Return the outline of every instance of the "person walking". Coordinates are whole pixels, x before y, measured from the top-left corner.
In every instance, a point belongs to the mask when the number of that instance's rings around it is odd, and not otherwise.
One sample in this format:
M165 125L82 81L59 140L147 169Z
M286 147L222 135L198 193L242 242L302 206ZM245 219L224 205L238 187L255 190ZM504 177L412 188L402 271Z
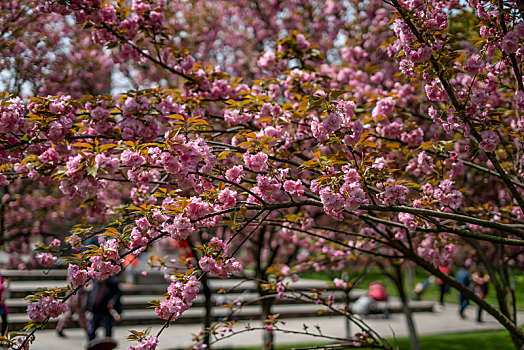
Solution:
M112 276L103 281L95 281L93 285L93 289L89 296L86 309L92 312L92 317L88 329L88 337L90 341L96 338L96 331L102 322L103 323L106 337L110 338L112 334L113 321L119 322L121 319L120 315L122 310L122 306L120 301L122 292L119 286L118 277Z
M10 285L9 280L0 275L0 315L2 322L0 331L1 331L0 335L5 335L8 325L7 317L9 312L5 301L9 297L10 291Z
M457 281L466 287L469 288L471 281L471 276L469 272L466 268L465 266L462 266L460 270L457 272L456 277ZM465 319L465 315L464 312L469 303L469 298L468 298L460 292L459 293L459 297L460 303L459 314L462 319Z
M481 269L477 268L472 275L472 279L474 283L474 291L480 298L484 299L488 292L488 283L490 280L490 276ZM482 317L482 309L479 305L477 315L477 322L481 323L483 322Z
M445 294L449 293L449 285L445 284L445 282L439 278L437 278L437 283L439 286L440 292L439 303L440 301L440 306L444 306L444 298ZM448 267L443 266L439 266L439 270L445 274L449 275L451 273L451 269Z
M414 289L412 293L413 293L413 298L416 300L421 300L421 296L430 286L431 285L436 283L436 277L432 275L430 275L422 282L420 282L416 284Z
M85 312L84 307L87 295L87 293L83 287L68 299L68 310L61 316L57 325L56 330L58 336L62 337L66 337L63 331L66 326L70 324L75 313L77 314L79 324L87 333L88 329L88 324L85 316Z

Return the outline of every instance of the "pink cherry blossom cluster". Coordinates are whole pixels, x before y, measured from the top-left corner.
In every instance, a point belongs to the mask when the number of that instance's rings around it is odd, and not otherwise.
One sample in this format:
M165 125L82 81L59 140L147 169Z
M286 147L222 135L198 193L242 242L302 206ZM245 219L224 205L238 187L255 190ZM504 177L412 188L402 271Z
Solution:
M398 220L407 227L409 231L410 230L413 231L417 229L418 225L413 214L407 213L399 213L398 216Z
M38 263L41 265L45 267L53 267L57 260L57 257L53 256L53 254L49 253L37 253L35 257Z
M367 204L368 202L365 191L363 189L360 183L360 177L357 171L348 166L342 166L343 175L343 183L340 189L340 193L344 195L345 201L345 209L348 211L353 211L357 209L362 204Z
M212 215L214 211L222 210L236 206L237 192L226 188L218 193L215 201L209 202L200 197L196 196L177 202L174 198L169 196L164 199L161 208L154 209L151 218L144 217L138 218L135 222L137 227L132 229L130 238L132 248L139 247L143 247L138 252L144 249L150 240L156 237L162 232L168 233L173 239L180 240L184 240L188 238L190 234L197 231L197 222L199 227L212 227L216 225L222 217L221 215ZM183 201L182 212L178 214L173 214L172 209L181 207Z
M427 234L422 240L419 244L417 248L417 254L421 257L429 261L436 266L448 266L455 251L456 246L448 239L442 235L438 236Z
M120 265L116 265L114 261L108 261L103 258L99 256L95 256L90 258L91 265L87 269L89 276L94 279L101 280L107 279L107 278L120 272L121 270Z
M128 149L127 149L122 152L121 156L121 160L124 165L135 168L140 166L146 163L146 161L144 157L138 153L132 151Z
M127 350L154 350L157 348L158 342L158 338L155 336L151 335L146 338L141 340L140 343L137 344L133 346L129 346Z
M392 115L393 111L397 102L390 97L385 97L387 98L380 99L372 111L372 116L375 120L376 119L381 116L388 116Z
M221 191L220 192L217 198L220 204L219 204L217 209L223 210L226 209L231 208L236 206L237 200L237 192L226 188Z
M51 317L55 318L59 316L63 313L68 310L68 305L56 299L51 296L47 296L40 299L36 302L32 302L28 304L27 308L27 312L32 321L39 322L43 322L47 317Z
M242 271L242 265L233 257L228 257L228 247L223 241L216 237L213 237L207 245L204 251L204 256L199 259L199 265L202 270L220 278L227 278L232 274L238 273Z
M134 0L131 8L123 7L116 7L111 3L102 4L100 0L81 1L45 1L41 9L45 12L51 11L63 14L74 14L76 21L80 23L90 22L96 26L93 32L93 39L99 43L106 44L116 40L114 33L112 31L117 32L128 40L134 39L140 31L154 30L159 31L165 25L164 12L166 4L165 1L159 1L156 5L150 2L146 2L139 0Z
M339 278L335 278L333 281L333 285L334 284L336 288L345 289L348 287L348 283L343 280Z
M233 182L237 184L241 182L244 176L244 172L243 167L242 165L235 165L226 171L225 175L226 179Z
M281 194L280 190L282 185L279 180L275 177L268 176L260 174L258 174L256 178L257 182L257 186L253 187L252 191L259 195L264 201L269 202L274 202L277 197ZM248 202L253 202L257 203L259 201L252 197L248 197Z
M320 187L316 181L312 182L311 189L314 192L319 194L325 212L337 220L343 220L342 211L345 210L351 212L357 210L360 205L368 203L368 199L365 192L360 184L360 178L356 170L346 166L342 167L343 174L342 178L343 182L338 191L335 191L332 186Z
M224 117L225 121L232 125L244 124L252 120L253 116L249 113L242 113L241 111L234 109L235 110L229 109L228 109L224 111Z
M319 195L323 205L324 211L329 215L337 220L341 221L343 218L342 212L344 208L345 201L343 196L339 193L334 192L331 187L324 187L319 191Z
M157 237L160 233L156 228L152 226L147 217L142 217L135 220L136 227L133 228L130 235L131 246L129 247L134 248L141 247L141 249L135 251L134 253L137 254L141 253L147 246L151 240ZM168 219L168 217L164 215L159 211L156 211L153 215L154 218L159 221L165 223Z
M187 310L191 306L194 299L196 298L199 291L199 283L195 276L191 276L180 280L178 280L170 284L167 290L168 297L160 302L159 306L155 310L159 317L166 320L169 319L174 321L181 317L183 312Z
M517 90L515 93L514 99L516 108L522 111L524 111L524 91Z
M71 96L62 96L44 101L35 101L28 104L29 111L33 113L38 113L46 108L53 116L52 120L47 125L43 123L42 128L44 133L50 141L57 142L62 141L69 132L76 117L75 115L76 109L71 103Z
M7 135L11 133L15 133L20 130L24 128L25 122L25 117L24 119L26 108L21 98L17 97L15 98L11 98L6 100L4 104L0 108L0 135ZM14 140L11 135L11 142L15 143Z
M282 282L283 281L279 281L276 285L277 289L276 287L277 295L277 299L280 299L284 298L285 294L285 287Z
M166 172L175 176L180 181L187 181L188 172L197 171L204 173L208 173L217 164L217 157L211 152L212 150L203 138L198 137L193 140L189 140L181 135L170 138L167 131L165 135L169 146L168 151L164 152L157 147L150 148L148 152L148 157L150 165L163 167ZM198 167L203 160L203 164L199 169Z
M496 148L499 143L499 137L494 131L490 130L486 130L481 133L482 141L478 143L480 148L487 152L494 152Z
M68 278L68 279L73 285L75 287L86 285L89 279L87 270L81 269L78 265L70 264L69 263L67 272Z
M396 205L405 203L407 199L408 192L409 192L407 187L403 185L392 184L392 185L386 187L386 190L380 194L382 198L385 205Z
M421 151L416 158L411 159L406 167L406 172L410 173L416 176L426 175L430 175L432 173L434 165L433 162L433 158L424 151Z
M359 140L362 133L359 128L363 125L359 121L355 121L355 123L351 123L356 105L353 101L340 101L337 103L333 103L333 109L321 122L314 111L313 117L314 116L311 122L311 130L314 137L321 142L325 142L329 139L329 135L336 132L342 128L345 133L348 137L343 139L345 143L352 146ZM325 96L324 92L318 91L315 93L320 96Z
M171 223L166 222L162 230L170 234L173 239L180 240L184 240L188 238L190 234L196 231L195 225L191 223L190 219L182 215L176 215Z
M251 154L247 152L243 154L243 159L247 168L255 172L261 172L267 170L268 168L267 159L268 161L268 155L262 152L259 152L255 154Z
M121 265L123 261L120 257L119 250L119 242L115 239L111 239L101 246L101 254L99 255L92 256L89 260L91 264L87 269L87 273L89 277L95 280L104 280L111 276L116 274L121 271Z
M458 5L451 2L445 3L438 5L428 5L420 1L400 1L401 5L412 11L414 16L417 20L415 25L422 27L427 31L433 33L444 30L448 26L446 10L450 10ZM429 45L425 43L419 43L419 46L413 46L417 41L415 36L410 27L402 19L396 19L393 24L394 31L398 39L394 44L396 50L404 49L406 61L411 62L419 62L427 60L431 57L432 50L442 46L442 43L439 36L435 35L436 40Z
M305 188L301 180L300 179L295 181L291 180L286 180L283 185L284 190L288 193L292 195L296 195L300 196L305 193Z
M427 201L431 198L438 200L441 210L446 211L450 211L455 210L461 207L463 202L464 196L459 190L453 189L454 185L453 180L446 179L441 181L437 187L433 187L429 184L422 186L423 192L427 195L422 198Z

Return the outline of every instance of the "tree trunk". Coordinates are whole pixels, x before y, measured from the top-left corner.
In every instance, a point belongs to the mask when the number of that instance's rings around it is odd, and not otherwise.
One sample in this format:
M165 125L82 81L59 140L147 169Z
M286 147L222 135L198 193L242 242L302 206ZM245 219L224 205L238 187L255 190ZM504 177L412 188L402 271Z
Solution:
M514 287L510 279L510 275L508 267L506 265L501 267L502 271L501 273L504 286L506 291L506 295L508 296L508 317L512 320L514 324L518 324L517 321L517 312ZM517 349L524 349L524 342L513 334L511 334L512 341Z
M415 267L411 264L405 264L404 267L404 277L405 275L404 287L409 291L413 291L415 287L416 276L416 272Z
M349 317L345 317L345 325L346 337L349 341L350 340L352 339L351 328L351 321ZM349 312L350 310L349 306L350 302L350 291L351 290L347 289L344 291L345 297L344 295L345 307L346 312Z
M203 323L204 329L210 329L212 321L212 306L213 308L212 299L212 293L208 282L208 278L207 274L204 274L200 281L203 288L204 300L205 313L203 317ZM207 345L207 349L211 350L210 345L210 333L205 331L203 344Z
M256 260L255 265L255 274L257 282L257 290L261 300L262 311L260 320L264 325L264 321L268 319L271 314L271 308L275 298L265 298L268 292L262 288L262 284L267 278L267 272L262 261L262 251L265 235L269 233L269 229L266 225L258 234L255 255ZM263 349L272 350L274 349L274 333L264 329L263 338Z
M274 298L263 298L261 302L262 304L262 318L263 320L267 320L272 313L271 312L271 308L273 304L274 300ZM266 350L273 350L274 348L274 333L269 331L265 330L263 336L263 349ZM261 297L265 292L260 290L259 289Z
M211 327L213 319L212 318L212 310L213 306L212 299L212 292L209 286L209 278L207 273L203 273L201 277L200 281L204 295L204 301L205 313L202 319L202 324L204 328L204 337L203 344L207 345L207 349L210 350L210 334L208 331ZM187 239L188 245L196 261L194 265L198 266L199 257L197 252L191 239ZM200 241L202 241L202 232L200 232Z
M421 350L420 344L415 324L411 310L408 304L408 300L405 293L404 284L400 265L394 264L393 265L395 272L394 281L398 290L399 294L402 304L403 311L405 315L408 329L409 333L411 348L413 350Z

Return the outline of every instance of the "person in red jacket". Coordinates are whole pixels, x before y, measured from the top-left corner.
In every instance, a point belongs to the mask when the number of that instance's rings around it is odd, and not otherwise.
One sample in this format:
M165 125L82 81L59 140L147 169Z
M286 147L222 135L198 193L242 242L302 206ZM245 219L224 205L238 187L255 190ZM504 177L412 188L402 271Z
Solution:
M9 291L9 281L2 276L0 274L0 316L2 320L1 329L1 335L4 335L7 329L7 316L9 312L6 304L5 301L8 297Z
M444 294L449 293L450 289L448 285L443 282L440 278L437 278L437 282L439 286L440 290L440 297L439 302L440 300L440 305L443 306L444 304ZM451 273L451 269L449 267L439 266L439 270L444 273L448 275Z
M388 298L386 289L383 283L379 281L375 281L370 283L369 288L368 295L377 301L387 301Z

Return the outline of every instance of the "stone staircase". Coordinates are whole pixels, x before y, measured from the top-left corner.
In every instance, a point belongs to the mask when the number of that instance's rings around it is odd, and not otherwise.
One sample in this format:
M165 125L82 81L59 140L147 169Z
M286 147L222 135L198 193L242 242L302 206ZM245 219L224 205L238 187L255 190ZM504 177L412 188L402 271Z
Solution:
M224 280L209 278L209 285L212 292L212 316L215 321L227 318L237 320L257 320L261 312L261 306L255 301L258 297L255 283L251 281L243 281L238 278ZM16 270L4 270L0 273L11 281L10 289L11 295L7 302L10 314L8 320L10 330L18 330L24 327L28 319L26 312L27 302L22 299L37 288L46 287L64 286L66 282L66 269L54 269L49 271L43 270L20 271ZM149 308L149 301L161 298L166 291L167 285L161 273L150 272L145 276L137 274L134 285L122 283L123 297L122 301L124 309L121 325L150 325L164 323L161 319L156 316L154 309ZM284 298L275 300L272 313L278 313L282 319L289 318L318 317L320 315L333 315L334 313L319 305ZM325 288L324 296L334 294L334 305L344 305L345 296L343 292L329 287L322 281L302 279L290 285L295 289L308 293L317 288ZM201 293L195 301L193 306L176 322L180 324L198 324L202 322L205 312L204 305L204 297ZM413 312L429 312L433 310L433 303L424 301L413 301L410 305ZM386 305L390 313L401 313L402 309L399 300L392 298ZM241 301L244 306L239 310L233 311L220 305L234 300ZM362 290L353 290L350 295L350 300L353 301L366 292ZM46 328L51 329L56 326L57 319L52 319ZM218 291L228 291L225 294Z

